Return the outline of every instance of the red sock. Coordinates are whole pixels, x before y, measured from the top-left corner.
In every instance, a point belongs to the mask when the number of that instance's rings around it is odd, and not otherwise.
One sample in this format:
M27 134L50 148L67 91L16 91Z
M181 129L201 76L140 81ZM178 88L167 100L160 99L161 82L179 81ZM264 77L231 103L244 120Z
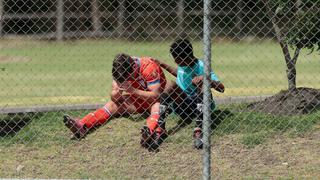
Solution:
M160 115L158 114L153 114L147 118L147 126L153 133L158 126L158 120L160 117Z
M87 115L82 119L79 121L86 125L87 128L91 128L96 125L100 125L104 123L111 118L111 114L108 109L104 108L99 108L101 109L98 109L94 112Z

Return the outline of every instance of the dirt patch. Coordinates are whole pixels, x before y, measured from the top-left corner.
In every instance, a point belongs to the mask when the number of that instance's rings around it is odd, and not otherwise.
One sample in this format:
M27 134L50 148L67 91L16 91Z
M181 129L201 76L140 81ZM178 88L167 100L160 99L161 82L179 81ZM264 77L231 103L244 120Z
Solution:
M287 91L282 91L275 95L267 98L263 101L251 104L248 107L249 109L275 115L296 115L307 114L320 109L320 89L306 88L301 87L291 91L285 90Z
M18 56L0 56L0 63L3 62L26 62L31 60L32 59L28 57Z

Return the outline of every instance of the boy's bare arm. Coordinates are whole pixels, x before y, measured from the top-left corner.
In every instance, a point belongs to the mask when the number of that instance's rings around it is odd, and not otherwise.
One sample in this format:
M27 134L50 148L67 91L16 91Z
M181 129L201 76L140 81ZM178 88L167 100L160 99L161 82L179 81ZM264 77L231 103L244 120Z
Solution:
M211 85L211 89L212 88L219 92L223 93L225 89L224 85L219 81L211 80L210 85ZM192 83L198 87L200 87L201 88L203 84L203 76L196 76L198 77L194 77L192 81Z
M160 67L161 67L167 71L174 76L177 77L177 68L176 68L165 63L157 59L153 59L156 63L160 65Z
M223 83L222 83L219 81L217 81L211 80L211 88L213 88L217 91L223 93L225 91L225 87L224 87Z
M160 83L150 86L148 86L148 89L150 89L150 91L140 90L135 88L129 83L124 83L121 88L121 90L125 91L126 94L132 95L139 98L144 99L149 102L152 103L158 101L161 93L161 87Z
M120 88L116 82L116 81L113 80L112 83L111 97L112 101L117 102L123 102L124 100L122 96L123 94L123 89Z

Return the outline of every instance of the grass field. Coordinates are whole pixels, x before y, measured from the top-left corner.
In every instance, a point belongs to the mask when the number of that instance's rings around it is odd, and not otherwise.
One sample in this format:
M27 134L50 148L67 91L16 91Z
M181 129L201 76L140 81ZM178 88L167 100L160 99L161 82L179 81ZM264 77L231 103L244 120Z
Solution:
M179 120L174 114L168 118L167 125L169 131L173 132L162 145L158 153L149 152L139 146L139 130L146 121L140 116L115 119L95 131L79 142L70 140L70 131L64 127L61 116L66 113L80 117L86 115L88 111L60 112L39 114L15 114L8 116L0 115L0 123L2 128L0 132L0 178L64 178L141 179L145 178L160 179L200 179L202 171L202 152L192 148L192 134L193 124L183 128L177 128ZM0 107L55 104L94 103L102 103L107 100L110 89L112 59L116 53L123 52L138 56L142 55L156 57L173 64L168 53L169 42L131 42L107 40L89 40L58 42L23 40L0 40ZM220 106L218 116L221 122L212 135L212 175L217 179L272 179L320 178L320 143L320 111L308 115L289 117L273 116L250 111L243 105ZM227 87L225 94L215 94L216 97L272 94L286 88L285 64L278 44L272 41L260 41L258 42L213 42L213 68ZM319 88L320 81L318 77L319 63L319 55L303 53L298 63L298 85ZM194 42L196 56L202 57L201 42ZM5 123L7 128L3 128Z
M0 138L0 177L23 178L29 177L38 178L86 178L139 179L143 178L162 179L200 179L202 171L202 153L192 148L192 134L193 124L175 131L161 146L160 152L156 153L149 152L139 146L139 130L145 122L143 118L139 117L115 119L90 134L83 141L73 141L69 139L70 132L64 127L61 117L64 112L34 115L21 130L17 129L17 133ZM320 177L320 162L319 158L320 146L319 142L320 134L320 112L308 116L290 117L277 117L244 111L243 106L220 107L220 110L226 113L221 113L219 117L224 121L214 130L212 150L213 177L221 179L236 179L240 177L252 179L271 178L293 178ZM168 121L168 131L174 129L178 122L178 118L171 116ZM82 116L88 112L67 112L77 116ZM15 120L20 120L16 115Z
M169 46L171 42L167 41L163 42L133 42L109 40L85 40L61 42L36 41L28 40L0 40L0 106L11 106L56 104L91 103L95 102L102 103L108 99L110 88L112 59L116 54L122 52L137 56L150 56L158 58L172 64L174 64L169 54ZM278 44L272 41L260 41L258 42L214 42L213 47L213 67L216 72L227 88L225 94L214 94L217 96L237 96L273 94L287 87L284 61ZM307 55L307 52L303 52L298 62L298 86L306 86L320 88L320 79L318 78L318 70L320 66L318 53ZM195 56L202 57L202 47L201 42L194 42ZM169 79L173 77L168 76Z

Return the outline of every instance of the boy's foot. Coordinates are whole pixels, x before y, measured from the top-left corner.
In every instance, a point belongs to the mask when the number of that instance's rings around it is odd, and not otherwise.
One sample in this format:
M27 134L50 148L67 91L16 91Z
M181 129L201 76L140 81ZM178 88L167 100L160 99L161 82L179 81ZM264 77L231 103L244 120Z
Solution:
M150 130L147 126L143 126L143 127L141 130L141 139L140 143L142 147L146 148L150 151L157 151L160 145L167 136L166 132L164 130L152 132Z
M154 143L156 148L158 148L168 136L168 135L165 129L159 128L160 129L156 129Z
M151 133L150 129L146 126L143 126L141 129L140 134L141 132L141 138L140 143L142 147L149 149L152 143L152 139L154 139L154 133Z
M194 147L197 149L202 149L203 147L202 132L201 128L198 127L194 129L193 137L194 141Z
M63 117L63 121L66 127L70 129L76 139L80 139L84 138L88 131L87 130L85 126L83 125L85 124L79 123L81 122L72 118L68 115L64 115Z

